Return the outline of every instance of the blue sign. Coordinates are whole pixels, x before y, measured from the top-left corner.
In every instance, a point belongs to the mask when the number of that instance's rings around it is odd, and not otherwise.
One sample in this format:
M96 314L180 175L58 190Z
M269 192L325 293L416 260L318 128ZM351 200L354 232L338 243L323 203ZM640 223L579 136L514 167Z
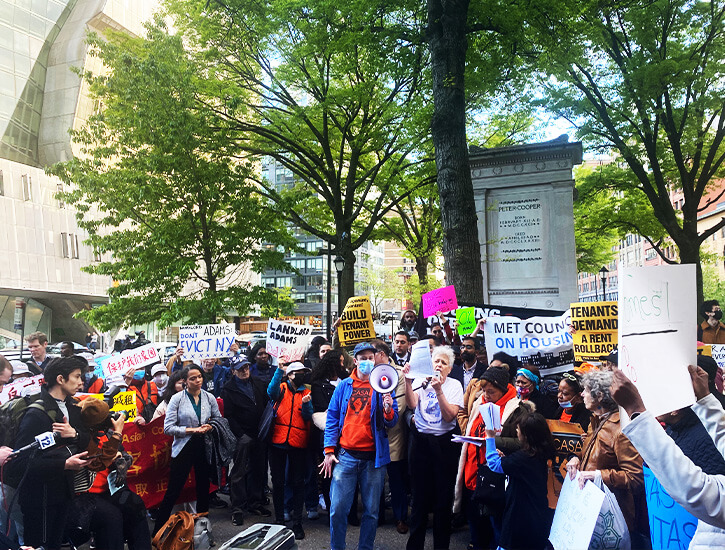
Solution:
M678 504L672 498L664 489L653 473L648 467L644 465L644 476L652 549L673 550L687 550L697 527L698 520Z

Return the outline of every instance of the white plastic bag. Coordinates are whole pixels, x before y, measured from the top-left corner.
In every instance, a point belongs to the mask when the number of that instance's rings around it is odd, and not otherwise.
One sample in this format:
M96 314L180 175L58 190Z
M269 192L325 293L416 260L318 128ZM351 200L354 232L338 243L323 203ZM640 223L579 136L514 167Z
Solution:
M626 522L620 507L614 495L606 486L603 482L599 471L596 471L594 484L604 492L605 496L593 534L589 547L590 550L631 550L631 540Z
M194 530L194 550L208 550L215 545L212 532L212 524L208 517L195 517Z

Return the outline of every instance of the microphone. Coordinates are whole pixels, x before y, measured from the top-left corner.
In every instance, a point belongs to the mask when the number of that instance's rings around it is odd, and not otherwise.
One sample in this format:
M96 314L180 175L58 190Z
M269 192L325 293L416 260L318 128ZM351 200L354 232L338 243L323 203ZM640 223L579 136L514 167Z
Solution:
M60 440L61 434L57 432L45 432L36 436L34 441L27 445L19 449L13 451L12 455L16 455L25 452L35 450L44 450L53 446Z

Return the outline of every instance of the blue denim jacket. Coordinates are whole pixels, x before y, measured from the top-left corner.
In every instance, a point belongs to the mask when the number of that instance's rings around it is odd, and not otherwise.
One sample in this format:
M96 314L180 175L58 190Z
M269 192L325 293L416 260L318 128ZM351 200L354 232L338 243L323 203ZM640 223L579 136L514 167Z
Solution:
M349 377L340 381L333 394L328 408L324 440L324 448L337 447L344 422L349 400L352 394L353 384L353 378ZM371 420L373 437L375 442L375 467L378 468L387 465L390 461L388 438L386 428L391 428L398 422L398 408L394 393L392 394L394 415L392 421L385 420L383 411L382 396L379 392L373 391L373 397L371 407Z

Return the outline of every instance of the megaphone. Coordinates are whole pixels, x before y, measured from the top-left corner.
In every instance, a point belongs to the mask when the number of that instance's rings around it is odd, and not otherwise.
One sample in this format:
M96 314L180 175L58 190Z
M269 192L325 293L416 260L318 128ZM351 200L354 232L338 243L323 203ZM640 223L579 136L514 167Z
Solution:
M374 390L382 394L393 392L397 388L399 377L398 372L395 368L388 364L383 363L375 366L372 371L369 378L371 386Z

